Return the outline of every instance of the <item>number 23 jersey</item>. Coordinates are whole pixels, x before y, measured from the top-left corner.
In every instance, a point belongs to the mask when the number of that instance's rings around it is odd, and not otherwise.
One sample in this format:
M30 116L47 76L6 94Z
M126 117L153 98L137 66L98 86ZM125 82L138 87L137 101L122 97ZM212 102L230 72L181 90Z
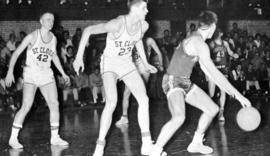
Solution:
M123 18L124 22L124 27L118 37L115 37L114 34L110 33L108 33L106 40L106 47L104 51L103 56L107 58L119 59L119 61L122 60L127 60L132 61L132 55L131 57L132 51L132 50L137 42L141 39L142 35L141 21L139 24L139 28L137 32L133 34L130 34L127 29L126 19L125 15Z
M37 38L35 42L32 46L30 45L27 50L26 64L26 68L27 67L35 68L39 70L43 70L50 69L51 63L51 61L54 55L56 55L56 51L55 47L56 43L56 37L53 35L52 39L48 42L45 42L42 38L40 30L39 29L35 31L37 35Z

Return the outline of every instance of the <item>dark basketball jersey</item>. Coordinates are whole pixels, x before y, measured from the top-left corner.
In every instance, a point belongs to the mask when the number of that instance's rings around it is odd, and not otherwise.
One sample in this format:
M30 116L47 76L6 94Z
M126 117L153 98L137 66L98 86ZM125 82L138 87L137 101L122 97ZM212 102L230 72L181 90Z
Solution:
M176 77L185 78L190 78L190 76L192 72L193 68L195 64L198 60L198 57L196 56L192 56L187 54L185 51L183 44L181 43L182 44L178 47L176 49L173 55L170 63L168 67L167 72L170 75L172 75Z
M214 43L214 48L212 50L212 56L213 62L214 62L216 66L224 66L224 68L227 64L227 54L228 56L227 50L225 46L223 40L221 45L220 45L215 42Z

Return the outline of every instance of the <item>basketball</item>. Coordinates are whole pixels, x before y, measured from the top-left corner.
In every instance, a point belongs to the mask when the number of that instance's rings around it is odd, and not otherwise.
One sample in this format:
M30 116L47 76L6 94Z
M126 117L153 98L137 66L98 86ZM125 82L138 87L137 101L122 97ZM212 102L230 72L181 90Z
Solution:
M248 108L244 108L240 109L238 113L237 112L236 120L238 125L242 130L247 131L252 131L256 129L257 129L260 124L261 120L261 116L259 112L256 108L252 107L246 107Z

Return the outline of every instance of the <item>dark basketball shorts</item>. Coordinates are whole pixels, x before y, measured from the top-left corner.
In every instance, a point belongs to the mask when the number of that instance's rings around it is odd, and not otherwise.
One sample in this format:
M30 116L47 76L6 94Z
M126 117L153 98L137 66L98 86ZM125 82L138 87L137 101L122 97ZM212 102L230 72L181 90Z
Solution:
M164 92L167 96L168 98L173 92L178 91L182 91L184 94L185 95L189 93L193 87L193 83L190 80L190 78L184 77L176 77L172 75L165 74L163 77L162 83L162 87Z

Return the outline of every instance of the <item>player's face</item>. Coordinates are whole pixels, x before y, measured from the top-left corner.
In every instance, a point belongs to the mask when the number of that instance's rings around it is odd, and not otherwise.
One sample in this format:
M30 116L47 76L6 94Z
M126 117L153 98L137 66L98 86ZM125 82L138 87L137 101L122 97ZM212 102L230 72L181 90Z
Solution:
M210 26L209 31L208 39L211 39L216 29L216 24L214 23Z
M41 23L43 27L49 30L51 30L53 28L54 20L54 16L51 14L47 14L43 15L43 17L41 19Z
M148 12L147 5L147 3L146 2L142 2L137 6L136 7L136 13L141 20L144 20Z

